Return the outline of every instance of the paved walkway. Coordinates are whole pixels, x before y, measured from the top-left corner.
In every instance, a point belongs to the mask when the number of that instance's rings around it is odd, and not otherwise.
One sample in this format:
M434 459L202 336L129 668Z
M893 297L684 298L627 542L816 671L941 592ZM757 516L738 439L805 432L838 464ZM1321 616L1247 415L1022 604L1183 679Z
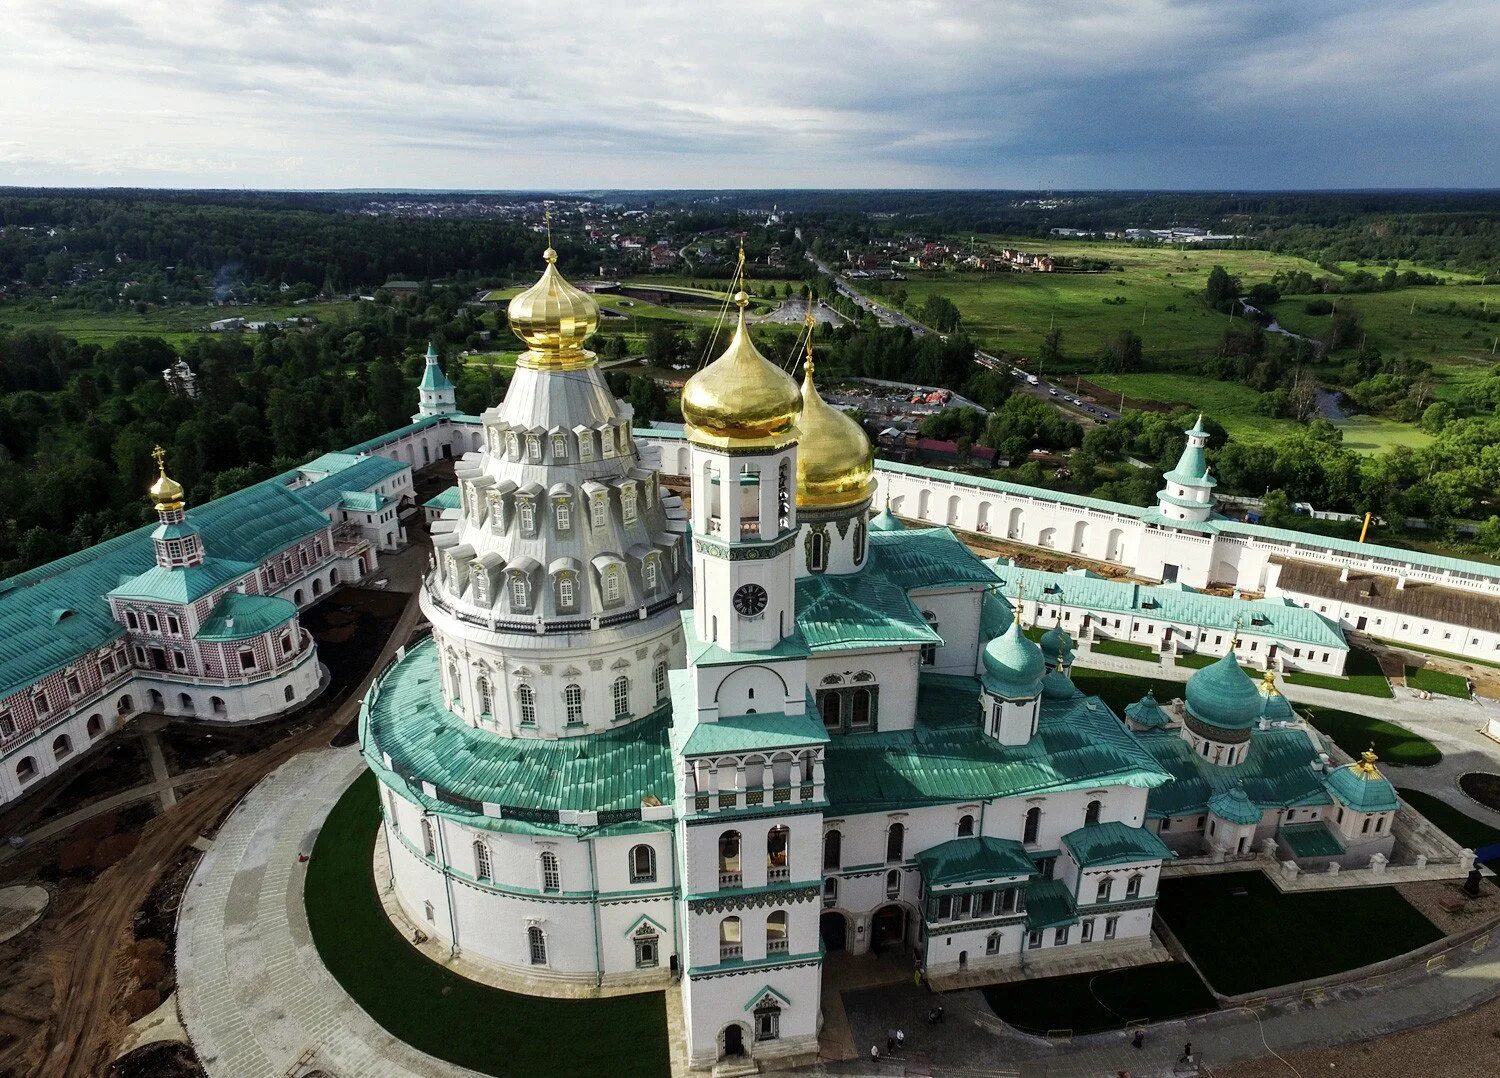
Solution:
M196 872L180 912L177 963L180 1010L199 1057L210 1078L269 1078L321 1068L335 1075L446 1078L476 1073L435 1059L394 1038L359 1008L323 966L311 938L302 899L307 868L298 855L308 852L336 799L365 768L357 747L322 750L296 757L257 785L229 817Z

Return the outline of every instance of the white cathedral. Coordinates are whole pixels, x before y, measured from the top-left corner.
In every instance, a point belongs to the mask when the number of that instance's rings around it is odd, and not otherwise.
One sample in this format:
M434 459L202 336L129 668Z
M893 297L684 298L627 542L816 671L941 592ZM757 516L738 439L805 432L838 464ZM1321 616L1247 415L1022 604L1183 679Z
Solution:
M1033 642L987 567L946 528L905 528L886 511L872 517L873 456L862 429L818 396L809 341L801 386L756 349L745 322L745 294L728 350L690 379L681 398L691 463L689 507L659 484L655 448L636 443L628 407L612 397L586 341L598 324L597 304L562 278L549 248L543 277L509 304L511 327L528 344L503 404L484 413L482 447L456 463L460 503L434 522L434 561L420 600L434 630L382 676L365 703L360 743L379 779L395 896L407 918L463 956L545 993L549 983L680 991L690 1065L807 1058L817 1051L823 962L831 951L902 953L932 981L1088 956L1099 969L1149 944L1159 868L1173 857L1147 797L1176 787L1166 810L1173 850L1229 834L1251 841L1273 795L1239 777L1296 768L1298 805L1327 805L1352 849L1395 798L1370 761L1330 783L1320 777L1316 734L1289 755L1257 757L1269 720L1291 715L1270 685L1257 689L1231 657L1201 672L1184 713L1124 721L1069 680L1073 641L1058 627Z

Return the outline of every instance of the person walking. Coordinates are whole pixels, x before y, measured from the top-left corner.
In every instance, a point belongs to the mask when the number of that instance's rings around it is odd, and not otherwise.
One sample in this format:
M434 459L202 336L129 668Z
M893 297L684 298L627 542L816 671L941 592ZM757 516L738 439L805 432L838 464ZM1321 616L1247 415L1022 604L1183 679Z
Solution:
M1134 1033L1131 1043L1133 1048L1139 1050L1143 1048L1145 1037L1144 1031L1137 1029Z
M896 1045L898 1049L904 1049L905 1037L904 1029L898 1027L896 1034Z
M878 1045L872 1045L870 1051L870 1057L872 1062L879 1062L880 1056Z

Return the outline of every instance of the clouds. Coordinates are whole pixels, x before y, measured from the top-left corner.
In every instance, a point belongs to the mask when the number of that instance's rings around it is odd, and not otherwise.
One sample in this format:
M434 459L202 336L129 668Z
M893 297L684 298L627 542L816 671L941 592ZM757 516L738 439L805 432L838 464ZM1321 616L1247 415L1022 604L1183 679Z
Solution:
M413 4L376 0L358 5L274 0L13 0L6 38L15 43L0 76L0 183L310 186L507 187L770 186L1203 187L1492 185L1499 174L1500 31L1480 0L1215 3L1211 0L832 0L816 7L780 0L727 7L671 0Z

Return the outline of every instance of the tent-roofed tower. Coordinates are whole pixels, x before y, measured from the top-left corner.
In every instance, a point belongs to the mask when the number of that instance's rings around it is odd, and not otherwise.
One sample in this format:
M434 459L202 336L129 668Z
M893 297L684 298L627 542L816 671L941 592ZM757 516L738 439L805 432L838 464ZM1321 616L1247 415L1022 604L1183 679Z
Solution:
M454 385L443 370L435 346L429 342L422 379L419 385L419 410L413 417L413 422L432 416L452 414L457 411Z
M1209 433L1204 427L1201 412L1194 427L1185 432L1187 443L1176 466L1164 475L1164 487L1158 494L1158 511L1169 519L1195 523L1206 521L1213 511L1212 492L1217 483L1210 471L1206 457L1206 449Z

